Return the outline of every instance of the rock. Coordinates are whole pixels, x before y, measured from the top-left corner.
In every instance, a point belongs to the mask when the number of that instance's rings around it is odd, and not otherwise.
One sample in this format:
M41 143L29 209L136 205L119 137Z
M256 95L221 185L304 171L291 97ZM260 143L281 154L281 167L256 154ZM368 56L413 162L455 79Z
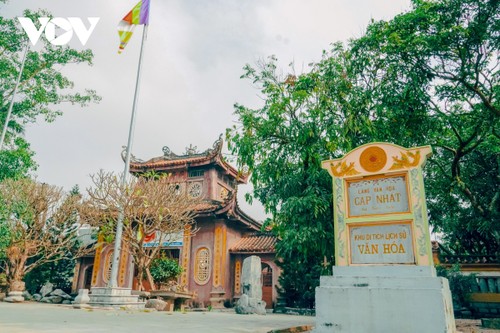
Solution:
M65 300L61 303L67 305L73 303L69 300Z
M73 303L73 307L77 309L85 308L89 308L90 307L88 304L90 300L89 295L88 296L89 290L87 289L79 289L78 295L76 296L74 301Z
M145 307L146 308L154 309L158 311L164 311L166 307L167 303L164 301L157 299L151 299L146 302Z
M42 296L43 297L47 296L49 294L53 291L53 287L54 287L52 283L48 282L47 283L46 282L42 288L41 287L40 293Z
M33 296L33 300L37 301L37 302L41 300L42 298L43 297L39 294L34 294Z
M25 291L22 293L22 297L23 296L25 300L29 301L33 300L33 298L31 294L27 291Z
M266 302L253 298L249 298L247 294L243 294L238 301L235 307L235 310L237 314L256 314L265 315L266 311L265 306L266 306Z
M40 302L45 303L52 303L52 301L51 297L42 297L40 300Z
M62 303L63 299L63 297L59 296L49 296L51 297L46 297L50 299L51 299L51 303L55 304L59 304Z
M6 297L7 296L6 293L0 292L0 302L2 302Z
M66 300L68 300L72 298L72 297L60 289L56 289L49 294L52 296L57 296L61 297Z

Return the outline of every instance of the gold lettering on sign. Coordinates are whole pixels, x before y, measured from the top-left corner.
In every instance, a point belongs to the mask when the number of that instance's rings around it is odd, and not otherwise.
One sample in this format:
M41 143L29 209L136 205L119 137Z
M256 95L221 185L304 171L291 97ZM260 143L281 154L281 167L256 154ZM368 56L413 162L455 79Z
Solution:
M377 203L387 203L400 202L400 199L401 193L396 193L392 194L376 195Z
M223 285L224 267L225 263L226 235L226 229L220 225L215 228L214 243L214 254L213 277L213 287L222 287Z
M125 285L125 275L128 262L128 253L127 246L126 242L122 242L122 248L120 262L119 266L120 268L118 281L119 279L119 286L124 287Z
M238 259L235 264L235 294L240 294L241 292L241 260Z
M96 286L97 282L98 273L100 269L102 251L103 249L103 243L104 237L100 234L98 237L98 246L96 249L92 275L92 279L91 286Z
M366 225L351 228L351 254L353 258L353 263L360 264L395 263L414 263L414 254L411 235L411 224L403 222L396 224Z
M188 285L188 278L190 258L191 248L191 226L189 225L185 227L183 238L182 260L181 264L183 269L180 280L181 284L181 286L183 286L187 287Z

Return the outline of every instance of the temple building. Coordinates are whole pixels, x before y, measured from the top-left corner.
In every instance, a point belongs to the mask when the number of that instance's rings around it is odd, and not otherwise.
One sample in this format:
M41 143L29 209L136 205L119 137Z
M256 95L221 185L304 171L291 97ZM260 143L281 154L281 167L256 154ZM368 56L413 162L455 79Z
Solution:
M183 271L177 282L195 295L192 300L193 306L219 308L230 302L237 300L242 293L241 276L243 260L252 254L261 257L262 267L263 299L271 309L278 297L276 288L280 272L274 261L275 255L276 236L260 231L261 224L243 212L238 205L237 196L238 185L246 183L248 176L239 172L224 160L222 153L223 141L221 136L211 148L199 154L194 147L187 148L184 155L173 154L168 147L163 147L163 155L144 161L133 158L130 164L130 172L137 176L147 172L168 173L181 191L186 191L190 197L202 199L202 203L193 208L196 212L196 226L197 230L194 234L187 232L175 242L171 242L163 246L170 256L178 259ZM108 283L113 244L97 249L95 256L81 259L77 267L73 286L74 290L92 287L104 287ZM118 281L120 287L134 288L134 266L131 257L123 250L120 267Z

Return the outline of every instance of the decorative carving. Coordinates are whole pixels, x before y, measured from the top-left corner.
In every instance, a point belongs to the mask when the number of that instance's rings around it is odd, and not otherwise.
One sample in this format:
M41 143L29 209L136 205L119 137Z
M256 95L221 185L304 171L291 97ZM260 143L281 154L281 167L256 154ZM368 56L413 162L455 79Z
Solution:
M419 165L421 156L420 154L420 150L418 150L414 153L410 151L406 152L401 151L401 158L397 157L398 156L393 156L393 164L389 170L394 170L407 169L411 168L416 167Z
M345 161L343 161L335 164L331 163L331 168L332 172L336 177L351 176L361 174L355 168L354 162L351 162L348 166Z
M219 196L222 201L226 200L228 198L229 192L226 188L221 186L220 188L220 192Z
M111 275L112 266L113 254L114 250L112 249L107 253L106 258L104 265L103 276L103 281L106 283L108 283L110 279Z
M336 196L337 208L337 221L338 231L337 229L338 234L337 238L339 242L338 249L339 249L338 254L340 258L345 258L345 244L344 237L341 236L345 231L344 209L343 196L343 184L342 180L337 178L335 181L336 191L335 190Z
M417 244L418 252L419 256L424 256L427 254L426 247L426 231L424 225L424 218L422 210L422 200L424 200L419 184L418 169L414 169L410 171L412 188L412 194L414 197L413 209L415 218L413 223L418 231L415 236L417 239Z
M375 172L379 171L385 167L387 160L387 155L385 151L381 148L376 146L372 146L367 148L361 153L360 158L360 164L362 168L369 172Z
M201 285L205 285L209 281L210 275L210 253L207 247L201 247L196 253L195 258L194 275L194 279L197 284Z
M202 194L202 183L200 182L194 182L189 185L189 189L188 192L189 196L193 198L197 198L201 196Z

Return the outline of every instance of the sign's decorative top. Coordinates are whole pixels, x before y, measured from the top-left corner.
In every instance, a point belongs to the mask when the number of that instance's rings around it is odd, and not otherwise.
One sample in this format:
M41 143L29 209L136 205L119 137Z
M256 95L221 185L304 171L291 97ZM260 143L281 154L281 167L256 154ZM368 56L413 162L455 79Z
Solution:
M387 159L387 155L383 149L377 146L372 146L363 150L360 156L360 163L363 169L369 172L375 172L379 171L386 165Z
M407 170L418 167L423 167L426 162L426 158L431 155L432 151L430 146L417 147L408 149L400 146L388 143L375 143L361 146L353 150L341 158L325 161L323 161L323 168L327 169L333 177L342 178L346 177L389 172L400 170Z

